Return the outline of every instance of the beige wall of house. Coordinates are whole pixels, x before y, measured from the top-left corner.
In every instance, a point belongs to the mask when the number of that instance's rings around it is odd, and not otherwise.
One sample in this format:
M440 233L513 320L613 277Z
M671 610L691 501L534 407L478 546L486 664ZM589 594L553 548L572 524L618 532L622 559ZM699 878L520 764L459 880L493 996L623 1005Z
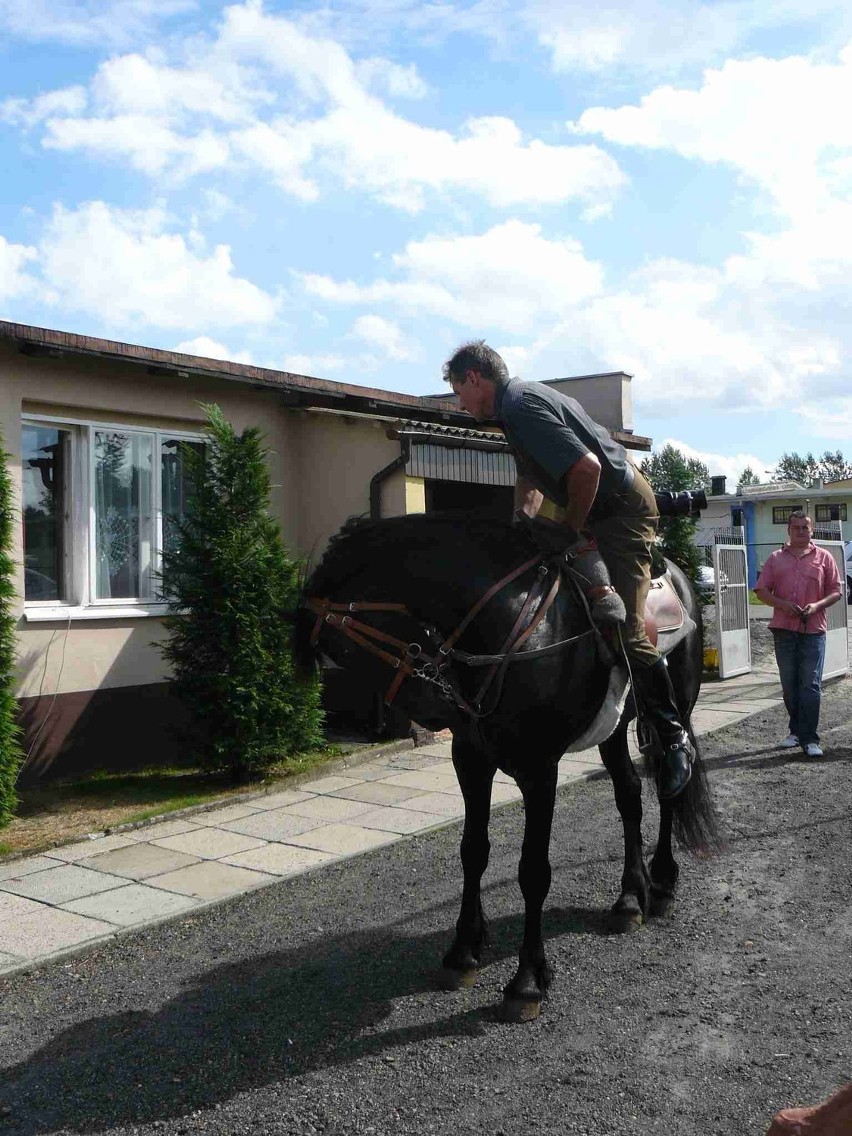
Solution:
M21 488L21 420L27 414L192 432L203 428L204 418L199 402L216 402L239 431L250 425L262 425L271 447L270 462L273 484L273 507L279 518L294 517L289 504L294 478L290 417L272 411L274 396L243 389L236 383L152 375L112 362L75 356L60 360L22 356L0 343L0 420L18 496ZM14 556L19 565L18 694L24 697L155 683L167 678L167 669L153 643L165 637L162 620L155 617L63 621L54 623L28 621L24 615L23 536L21 527L16 525Z
M22 356L7 342L0 341L0 422L18 499L21 492L21 420L28 414L64 419L190 432L203 429L202 402L216 402L237 430L258 425L270 448L269 463L272 481L272 510L291 549L317 562L329 537L352 515L370 513L370 479L400 454L399 442L386 438L387 420L284 407L275 393L224 380L150 375L140 368L106 360L75 356L60 359ZM27 621L24 610L23 537L21 526L16 526L14 556L20 567L18 582L19 649L18 692L22 698L159 683L169 675L155 644L166 636L162 619L156 616L62 620L54 622ZM382 486L381 507L383 517L425 509L423 482L398 471Z

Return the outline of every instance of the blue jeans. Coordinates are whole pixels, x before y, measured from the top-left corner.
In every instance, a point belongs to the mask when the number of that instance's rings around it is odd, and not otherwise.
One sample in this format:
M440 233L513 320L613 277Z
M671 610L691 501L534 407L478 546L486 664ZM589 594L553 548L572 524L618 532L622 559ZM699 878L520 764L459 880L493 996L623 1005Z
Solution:
M820 740L817 732L821 697L821 683L824 663L826 638L824 633L808 634L782 629L773 629L776 660L778 664L785 706L789 715L789 732L797 736L801 747Z

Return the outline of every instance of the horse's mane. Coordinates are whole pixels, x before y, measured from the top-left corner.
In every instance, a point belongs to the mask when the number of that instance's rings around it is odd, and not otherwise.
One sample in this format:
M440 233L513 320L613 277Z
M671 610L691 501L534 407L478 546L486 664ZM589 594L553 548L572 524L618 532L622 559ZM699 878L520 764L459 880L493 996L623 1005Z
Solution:
M308 578L308 591L313 591L338 584L352 572L353 565L381 554L419 545L430 546L441 536L466 536L486 552L491 551L502 561L505 557L529 552L529 542L524 533L507 521L469 516L462 514L437 512L378 519L356 516L350 518L330 540L320 561Z

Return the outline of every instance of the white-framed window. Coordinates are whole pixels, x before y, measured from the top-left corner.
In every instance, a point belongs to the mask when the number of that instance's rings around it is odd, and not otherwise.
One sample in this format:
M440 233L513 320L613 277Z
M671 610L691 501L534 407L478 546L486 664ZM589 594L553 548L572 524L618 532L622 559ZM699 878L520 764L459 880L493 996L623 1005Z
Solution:
M200 435L117 424L54 419L41 416L26 416L23 421L22 459L25 614L29 618L50 618L55 608L62 617L69 613L82 617L158 614L165 609L159 586L163 550L169 548L192 489L183 455L184 444L202 450L205 443Z

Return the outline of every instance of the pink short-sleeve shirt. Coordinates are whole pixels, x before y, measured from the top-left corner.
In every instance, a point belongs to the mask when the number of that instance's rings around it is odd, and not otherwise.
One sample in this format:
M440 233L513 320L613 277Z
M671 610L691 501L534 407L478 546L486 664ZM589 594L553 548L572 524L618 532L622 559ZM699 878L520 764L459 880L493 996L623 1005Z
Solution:
M841 580L834 557L826 550L811 543L806 553L800 558L791 552L787 545L771 554L763 566L755 587L769 591L782 599L789 600L801 607L818 601L833 593L842 592ZM793 616L774 608L769 627L804 632L811 634L825 632L827 626L825 608L810 616L806 625Z

